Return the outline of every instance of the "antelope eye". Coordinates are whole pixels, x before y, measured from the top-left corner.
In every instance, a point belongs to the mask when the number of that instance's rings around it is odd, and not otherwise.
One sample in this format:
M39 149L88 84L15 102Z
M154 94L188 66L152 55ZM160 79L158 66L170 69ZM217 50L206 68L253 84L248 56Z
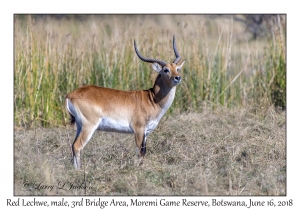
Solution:
M167 73L171 71L167 68L165 69L164 70L165 73Z

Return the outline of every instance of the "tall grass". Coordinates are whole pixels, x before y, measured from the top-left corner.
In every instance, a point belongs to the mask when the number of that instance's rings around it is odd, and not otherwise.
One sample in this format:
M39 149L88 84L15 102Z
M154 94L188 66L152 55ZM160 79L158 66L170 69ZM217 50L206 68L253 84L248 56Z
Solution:
M175 58L172 49L172 37L175 33L178 50L186 61L182 74L183 81L177 89L176 97L168 113L173 114L182 112L199 111L203 101L213 106L253 106L254 110L274 104L285 108L285 78L286 68L285 45L285 17L278 16L278 21L272 27L268 27L270 35L260 39L252 40L248 38L248 34L244 32L244 26L230 18L218 18L212 19L208 16L198 15L96 15L55 19L48 16L39 17L28 15L15 15L15 37L14 46L15 50L14 77L14 98L15 126L32 126L36 123L46 126L58 126L66 123L68 118L64 106L64 96L69 92L84 84L91 84L125 90L146 89L151 88L157 74L151 70L151 65L138 60L133 48L133 39L136 39L140 51L143 55L160 59L170 62Z

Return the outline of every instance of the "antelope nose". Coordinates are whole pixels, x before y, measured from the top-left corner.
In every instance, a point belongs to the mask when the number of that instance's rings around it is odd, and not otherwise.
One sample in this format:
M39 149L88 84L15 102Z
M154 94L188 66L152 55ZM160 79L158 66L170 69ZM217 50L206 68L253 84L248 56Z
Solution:
M181 81L181 77L179 76L175 76L174 79L176 82L180 82Z

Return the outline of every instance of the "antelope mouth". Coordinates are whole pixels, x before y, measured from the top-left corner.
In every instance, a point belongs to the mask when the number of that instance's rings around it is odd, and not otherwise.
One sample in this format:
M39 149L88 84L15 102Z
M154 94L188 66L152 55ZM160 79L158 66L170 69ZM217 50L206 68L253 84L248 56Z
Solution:
M177 85L178 84L182 81L173 80L173 84Z

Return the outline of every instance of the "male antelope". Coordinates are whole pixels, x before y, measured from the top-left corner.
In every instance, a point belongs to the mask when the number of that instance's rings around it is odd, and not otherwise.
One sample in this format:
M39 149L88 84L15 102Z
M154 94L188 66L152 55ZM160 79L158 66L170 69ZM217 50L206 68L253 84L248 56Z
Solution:
M90 85L83 86L66 95L66 105L67 109L70 114L72 124L76 123L77 131L75 139L72 146L73 156L73 161L75 168L80 168L80 152L89 140L96 129L103 131L126 133L131 133L135 135L135 140L136 146L139 152L140 164L146 152L146 138L156 127L158 123L171 105L175 96L176 86L182 81L178 71L182 68L184 61L179 63L181 58L177 50L175 40L175 36L173 36L173 47L176 58L170 65L163 61L150 58L146 58L141 55L138 50L134 39L134 47L137 55L142 61L152 63L152 68L159 73L156 79L153 87L148 90L144 90L124 91Z

